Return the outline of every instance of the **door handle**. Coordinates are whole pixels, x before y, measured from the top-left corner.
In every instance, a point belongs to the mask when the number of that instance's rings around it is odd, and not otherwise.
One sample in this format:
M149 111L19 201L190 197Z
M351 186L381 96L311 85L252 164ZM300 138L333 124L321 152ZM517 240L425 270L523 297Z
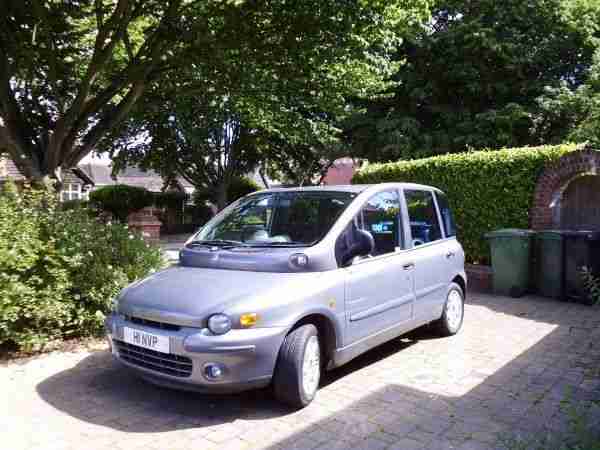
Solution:
M411 263L407 263L403 265L403 269L405 270L409 270L413 268L414 268L415 265L412 261Z
M450 251L446 253L446 258L451 258L455 256L455 253L451 251Z

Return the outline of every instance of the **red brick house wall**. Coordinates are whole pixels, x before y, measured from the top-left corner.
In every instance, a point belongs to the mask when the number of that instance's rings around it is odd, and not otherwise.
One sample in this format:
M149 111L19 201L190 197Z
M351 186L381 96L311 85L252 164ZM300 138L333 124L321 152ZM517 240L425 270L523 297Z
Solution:
M357 167L353 159L349 158L340 158L334 162L332 166L328 170L322 182L325 185L350 185L352 178L356 171Z

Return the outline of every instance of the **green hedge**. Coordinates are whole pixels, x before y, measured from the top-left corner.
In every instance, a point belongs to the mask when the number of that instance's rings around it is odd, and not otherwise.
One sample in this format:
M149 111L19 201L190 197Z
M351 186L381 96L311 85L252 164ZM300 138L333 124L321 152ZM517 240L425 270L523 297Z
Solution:
M152 205L154 199L153 194L144 188L121 184L115 184L102 187L90 193L90 203L100 209L109 212L122 223L127 223L128 215L145 207Z
M519 228L527 228L529 223L529 212L537 179L547 163L557 160L561 156L578 148L574 143L565 145L519 148L450 154L417 160L368 165L354 176L353 183L412 182L435 186L447 193L457 224L458 236L465 249L468 261L485 264L489 262L489 246L483 237L485 233L491 230L510 227Z

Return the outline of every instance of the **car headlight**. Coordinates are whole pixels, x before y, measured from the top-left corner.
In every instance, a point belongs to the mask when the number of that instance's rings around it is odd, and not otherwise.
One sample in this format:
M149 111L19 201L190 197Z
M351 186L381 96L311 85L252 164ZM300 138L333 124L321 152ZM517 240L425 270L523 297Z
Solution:
M231 320L227 315L223 314L215 314L210 316L208 320L208 327L211 332L215 334L220 335L224 334L230 331L232 325Z

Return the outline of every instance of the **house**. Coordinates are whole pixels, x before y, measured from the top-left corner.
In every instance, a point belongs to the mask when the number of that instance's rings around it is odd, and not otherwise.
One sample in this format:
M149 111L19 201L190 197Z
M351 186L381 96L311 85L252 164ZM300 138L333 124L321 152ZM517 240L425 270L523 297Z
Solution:
M65 171L63 174L63 187L61 191L61 201L74 200L83 200L88 199L89 192L94 185L93 181L87 173L79 167ZM0 156L0 185L9 178L18 184L22 184L26 179L19 170L10 158Z
M107 185L122 184L144 188L152 192L163 192L165 185L165 181L160 175L153 171L145 171L135 167L128 167L113 177L111 167L107 165L89 163L85 163L63 173L63 185L60 196L61 201L76 200L87 200L91 191ZM0 156L0 183L9 178L18 184L24 182L25 178L10 158ZM180 178L169 188L191 195L194 191L194 187L184 179Z
M108 185L121 184L144 188L151 192L159 193L165 191L165 181L159 174L152 170L143 170L137 167L128 167L118 173L113 178L111 166L100 164L87 163L78 165L78 168L86 173L93 181L93 185L92 190ZM170 190L175 190L191 195L195 190L192 184L180 177L170 186Z
M354 159L349 157L343 157L335 160L333 163L328 169L322 181L322 185L347 185L351 184L352 177L360 167L360 163Z

